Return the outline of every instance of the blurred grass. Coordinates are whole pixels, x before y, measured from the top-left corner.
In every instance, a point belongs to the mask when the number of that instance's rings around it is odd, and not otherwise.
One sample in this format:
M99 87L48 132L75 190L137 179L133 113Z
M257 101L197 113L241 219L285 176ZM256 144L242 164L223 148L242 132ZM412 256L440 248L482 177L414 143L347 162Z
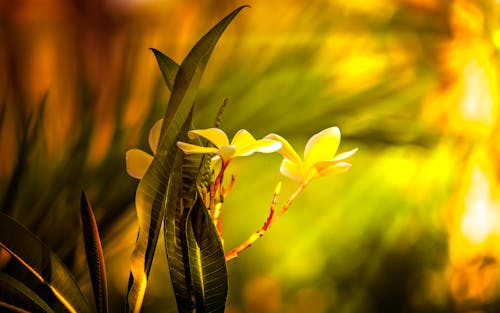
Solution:
M488 165L492 203L498 202L499 179L498 64L499 4L495 1L378 0L370 1L289 0L280 2L236 1L49 1L0 2L0 102L5 115L0 124L0 193L3 203L17 162L23 158L16 194L9 206L3 208L45 240L87 285L77 214L80 189L84 188L93 204L103 236L111 287L111 306L117 310L122 307L128 273L128 261L136 231L133 198L137 182L125 174L124 155L127 148L147 148L147 131L162 114L168 95L149 47L155 47L180 62L193 43L222 16L242 3L252 5L225 33L208 66L198 99L207 108L196 112L196 126L208 127L224 98L230 98L222 126L230 136L243 127L260 137L274 131L285 137L300 150L312 133L337 124L343 133L342 150L358 147L350 172L314 181L278 224L237 259L229 263L230 294L228 312L305 312L377 312L496 312L498 308L498 248L462 240L461 221L465 209L470 168L475 151L482 150L489 156L479 161ZM279 181L279 156L268 155L235 161L236 185L225 205L223 222L226 246L232 247L264 223L275 184ZM168 274L160 247L143 312L174 312ZM39 103L46 91L48 95L40 128L27 153L18 144L27 128L21 121L41 113ZM493 265L469 271L475 259L493 258ZM481 287L470 278L485 272L494 282ZM293 183L285 182L281 202L293 189ZM488 240L494 243L500 232L494 228Z

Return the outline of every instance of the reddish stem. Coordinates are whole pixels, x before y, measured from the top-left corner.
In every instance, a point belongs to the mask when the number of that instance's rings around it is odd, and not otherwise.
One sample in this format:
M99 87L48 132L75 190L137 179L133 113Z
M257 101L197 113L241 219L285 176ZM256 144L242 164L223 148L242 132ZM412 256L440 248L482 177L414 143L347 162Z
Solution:
M278 196L279 192L277 190L273 195L273 197L270 208L270 212L263 226L257 230L244 241L239 245L234 248L224 255L227 262L237 257L240 253L248 248L257 240L262 237L265 233L288 209L293 203L296 197L303 191L307 184L301 184L297 190L290 196L284 205L276 216L274 214Z

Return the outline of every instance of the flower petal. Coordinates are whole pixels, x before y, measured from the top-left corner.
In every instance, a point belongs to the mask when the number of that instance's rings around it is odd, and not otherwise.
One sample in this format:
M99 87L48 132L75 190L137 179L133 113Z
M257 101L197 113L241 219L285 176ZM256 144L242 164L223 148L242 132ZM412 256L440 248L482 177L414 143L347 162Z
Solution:
M263 138L277 141L281 143L282 147L278 150L277 151L284 157L297 164L302 164L302 161L296 152L287 140L280 136L276 134L272 133Z
M331 160L334 161L340 161L345 159L351 156L357 152L358 150L358 148L356 148L349 151L345 152L344 152L336 156Z
M252 154L255 152L267 153L271 153L277 151L281 148L282 144L280 142L268 139L259 139L261 140L257 140L251 145L246 146L241 148L237 147L236 156L247 156Z
M240 129L234 136L230 144L239 148L243 148L247 146L254 145L256 141L256 140L247 130L243 129Z
M301 167L297 165L297 164L286 158L284 158L281 164L280 168L280 172L285 176L295 181L300 182L302 181L302 178Z
M151 150L154 154L156 154L159 142L160 136L161 131L163 123L163 119L161 119L155 123L151 129L149 134L149 138L148 139Z
M345 162L333 162L328 166L321 166L320 168L316 168L317 171L320 176L330 175L334 174L338 174L346 171L351 168L352 164ZM323 163L331 163L329 162L320 162Z
M261 139L256 141L256 152L267 153L272 153L277 151L281 149L282 147L282 143L274 140L265 139Z
M233 158L234 155L236 151L236 147L235 147L231 145L225 145L227 146L223 146L215 152L213 152L220 156L223 160L224 161L228 161Z
M131 149L126 152L126 169L128 174L133 177L139 179L143 177L151 163L154 157L139 149Z
M178 141L177 144L178 148L179 148L186 154L193 154L214 153L218 151L218 149L214 147L204 147L191 144L183 142Z
M217 176L221 169L222 163L221 157L218 155L216 155L212 157L210 161L210 168L214 171L214 175Z
M304 155L304 164L306 168L311 168L315 163L328 160L334 158L337 151L340 143L340 139L341 135L338 127L330 127L312 136L307 143L305 148Z
M188 136L191 140L200 136L204 138L205 138L211 142L218 148L229 145L229 141L227 136L224 131L218 128L210 128L206 129L192 130L188 132Z

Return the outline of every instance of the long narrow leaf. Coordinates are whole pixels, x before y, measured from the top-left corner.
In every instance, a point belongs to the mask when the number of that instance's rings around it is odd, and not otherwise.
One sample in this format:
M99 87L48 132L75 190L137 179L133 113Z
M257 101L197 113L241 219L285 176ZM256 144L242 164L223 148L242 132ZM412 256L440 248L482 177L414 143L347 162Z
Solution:
M195 292L197 313L223 313L225 306L227 295L228 286L227 269L222 245L216 229L202 201L199 196L189 215L188 220L188 230L189 258L193 280L193 284Z
M178 152L175 159L175 165L178 165L178 170L174 170L169 183L168 202L165 216L164 233L164 237L170 275L176 300L177 308L179 313L188 313L193 311L194 307L194 296L191 281L191 275L189 267L186 235L185 228L189 206L186 210L181 196L182 192L182 175L181 168L184 157L181 152Z
M0 246L8 252L15 258L41 282L50 288L54 295L64 306L70 312L86 313L90 311L89 304L76 282L73 276L56 254L46 246L30 232L8 216L0 212Z
M0 302L4 303L21 311L25 310L29 311L53 313L54 311L44 300L20 281L7 274L0 272Z
M204 36L199 40L191 50L180 66L175 79L171 96L169 100L167 111L176 112L171 116L166 114L161 133L171 134L175 130L179 130L192 108L203 73L215 46L224 31L234 18L245 6L241 6L228 15L218 23ZM165 136L164 140L169 144L169 136Z
M131 275L129 281L127 301L127 307L130 312L139 312L147 285L147 281L157 242L166 204L166 193L177 149L175 143L181 130L193 106L197 90L204 70L215 45L225 29L243 7L240 7L222 20L197 43L180 66L176 76L160 136L160 142L157 153L139 185L136 194L136 207L139 225L139 233L131 259Z
M98 313L108 313L108 294L107 279L103 251L96 221L89 201L84 192L82 190L81 199L81 217L83 229L85 250L92 284L96 307Z
M164 80L169 90L172 92L175 79L179 66L177 63L157 49L151 48L151 49L155 56L161 71Z
M170 176L167 195L166 210L164 224L164 238L169 269L177 306L179 313L191 312L194 308L194 298L191 283L191 279L189 267L185 227L187 219L187 214L192 202L185 195L191 194L193 184L188 185L187 191L183 182L183 171L184 155L182 151L177 150L172 171ZM192 122L192 114L190 114L184 125L178 139L183 141L187 140L187 133Z

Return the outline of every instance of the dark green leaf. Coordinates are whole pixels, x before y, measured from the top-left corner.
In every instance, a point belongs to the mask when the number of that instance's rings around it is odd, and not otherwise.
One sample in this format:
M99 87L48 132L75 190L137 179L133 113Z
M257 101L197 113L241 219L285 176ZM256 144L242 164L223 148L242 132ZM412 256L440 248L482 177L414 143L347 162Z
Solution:
M196 307L197 313L223 313L225 306L227 295L228 285L227 270L223 247L214 224L202 200L198 197L195 204L189 214L187 228L188 233L189 259L193 282L196 300Z
M139 233L131 260L131 271L127 299L127 306L129 311L138 312L142 304L148 277L166 205L166 196L175 157L178 150L176 142L182 127L185 123L192 109L201 77L215 45L225 29L243 7L240 7L227 16L210 30L193 48L180 66L176 76L166 112L160 137L160 142L157 153L139 185L136 194L136 204L139 226Z
M174 82L179 66L176 62L158 50L153 48L151 48L155 56L163 76L165 82L169 90L172 91L173 89Z
M30 232L8 216L2 213L0 213L0 245L15 258L41 282L50 288L56 297L65 307L68 311L82 313L91 312L88 303L71 273L53 251L52 251Z
M162 134L167 133L167 134L178 133L178 131L183 124L192 108L201 79L203 73L213 50L220 37L224 31L237 14L246 6L241 6L228 15L213 27L205 36L201 38L191 50L180 66L174 81L174 86L169 101L167 111L176 112L172 115L166 114L162 129ZM177 136L165 136L164 140L169 143L168 137L174 142Z
M44 300L20 281L7 274L0 272L0 303L4 303L7 306L11 306L17 309L32 312L47 312L49 313L54 312Z
M98 313L108 313L108 294L107 279L103 252L97 225L90 203L83 191L82 190L81 199L81 216L83 229L85 249L94 295L96 307Z
M167 195L167 203L164 224L164 239L170 274L176 300L177 308L180 313L191 312L194 308L194 299L191 282L188 258L186 236L185 228L189 206L189 198L184 196L193 192L189 190L184 190L183 177L183 169L184 155L182 151L177 150L172 171L169 180ZM187 131L191 123L191 117L186 122L180 135L179 140L187 140ZM187 184L188 189L196 185L192 184Z

